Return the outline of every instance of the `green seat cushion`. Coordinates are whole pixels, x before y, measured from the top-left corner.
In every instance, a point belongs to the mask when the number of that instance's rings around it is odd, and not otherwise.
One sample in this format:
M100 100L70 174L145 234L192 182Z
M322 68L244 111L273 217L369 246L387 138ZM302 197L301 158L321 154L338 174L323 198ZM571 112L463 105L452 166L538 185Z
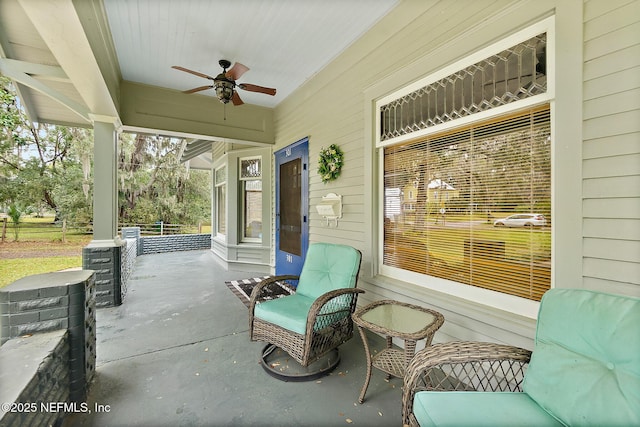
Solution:
M524 393L512 392L492 392L425 391L416 393L413 403L414 407L413 412L421 427L434 426L451 426L459 427L463 426L484 427L524 427L563 426L558 421L539 407L537 403Z
M315 299L326 292L338 289L355 287L360 265L360 252L350 246L325 243L315 243L309 246L297 288L296 293Z
M256 305L254 311L254 316L260 319L297 333L303 335L306 333L306 324L309 311L314 299L297 293L288 296L272 300L266 301Z
M540 305L534 352L524 380L523 390L548 412L567 425L622 426L640 425L640 299L583 290L553 289L545 293Z

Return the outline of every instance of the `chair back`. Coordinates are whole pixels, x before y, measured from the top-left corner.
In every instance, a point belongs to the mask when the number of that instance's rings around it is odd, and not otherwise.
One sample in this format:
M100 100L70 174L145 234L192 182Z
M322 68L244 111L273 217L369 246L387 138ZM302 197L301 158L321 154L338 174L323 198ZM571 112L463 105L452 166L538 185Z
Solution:
M358 273L360 268L361 254L357 249L344 245L325 243L313 243L309 247L299 280L296 293L314 299L329 291L344 288L352 288L356 286Z
M553 289L544 294L540 306L537 325L535 346L522 389L549 413L567 425L640 425L640 299L579 289Z

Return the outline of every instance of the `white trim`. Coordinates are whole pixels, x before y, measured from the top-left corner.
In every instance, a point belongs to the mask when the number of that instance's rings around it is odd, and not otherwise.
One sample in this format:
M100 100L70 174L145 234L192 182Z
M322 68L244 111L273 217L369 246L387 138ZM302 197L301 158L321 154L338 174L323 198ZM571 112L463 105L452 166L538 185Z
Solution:
M377 215L374 215L374 221L377 221L378 225L378 234L379 238L377 240L377 268L374 272L374 275L381 271L384 264L384 222L385 214L384 205L385 201L384 192L384 149L378 149L378 154L377 159L378 165L377 169L378 177L378 206Z
M118 235L111 239L100 239L96 240L96 239L90 241L90 243L85 247L90 248L97 248L112 247L119 246L123 245L123 240Z
M380 274L384 276L414 284L418 286L433 290L467 300L473 301L480 304L507 312L511 312L536 320L539 306L539 302L465 284L453 281L384 265L380 266ZM422 285L422 283L428 283L428 285Z
M214 221L212 233L215 233L215 237L226 241L226 235L228 232L228 189L227 185L228 177L228 169L225 156L225 163L220 164L215 168L213 170L213 177L214 185L212 201L214 205ZM224 212L225 218L225 233L219 233L219 217L218 194L221 188L224 188L224 192L225 208ZM224 182L217 182L216 172L221 169L224 169Z
M188 139L203 140L238 145L246 145L255 148L268 148L273 146L273 143L266 143L248 140L218 137L207 135L161 129L150 128L138 126L126 125L122 127L125 132L136 133L143 133L160 134L165 136L169 136Z
M122 123L119 117L115 116L97 115L98 114L89 113L89 117L93 123L97 122L108 123L113 125L119 133L122 127Z

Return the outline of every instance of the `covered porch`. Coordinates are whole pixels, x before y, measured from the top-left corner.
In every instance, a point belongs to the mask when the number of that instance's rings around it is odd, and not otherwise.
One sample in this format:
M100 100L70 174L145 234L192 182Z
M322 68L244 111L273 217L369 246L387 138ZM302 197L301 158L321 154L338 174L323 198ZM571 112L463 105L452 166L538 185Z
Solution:
M131 277L125 304L96 311L97 349L96 374L86 401L92 413L69 414L63 426L206 425L314 426L339 425L393 426L401 424L401 379L386 381L383 373L375 370L363 404L358 404L358 396L366 374L366 362L362 344L357 332L351 341L340 347L341 362L330 375L308 382L283 382L267 374L260 365L260 352L264 344L249 341L247 308L227 287L225 281L262 276L254 271L224 270L210 250L200 250L139 256ZM381 337L370 335L370 345L376 350L386 345Z
M120 131L157 133L188 138L192 148L212 151L206 167L220 175L212 209L218 217L210 251L143 256L138 260L124 305L98 311L97 377L89 393L89 404L108 405L109 412L70 415L66 425L342 425L400 425L400 381L387 383L375 372L363 406L356 401L365 373L363 348L357 336L341 348L342 362L334 373L318 382L285 384L268 376L257 363L261 344L248 341L247 310L225 286L224 281L272 273L276 266L276 172L274 155L308 137L307 187L300 217L307 224L309 241L348 244L363 251L359 288L366 289L361 304L387 298L434 308L447 319L433 342L468 340L496 342L532 349L539 301L465 284L462 276L441 277L430 269L429 247L417 250L421 264L413 270L385 262L385 238L398 229L386 227L384 152L414 138L382 141L381 109L485 59L543 33L548 37L546 74L548 89L516 103L423 132L419 137L438 136L490 120L548 105L550 177L547 192L553 214L545 288L590 289L637 297L640 274L638 100L638 1L477 1L471 6L450 0L381 2L379 12L350 38L336 30L331 33L352 42L329 54L297 84L275 82L276 75L292 82L283 71L310 62L302 53L320 54L308 25L274 25L264 14L242 14L245 28L264 28L247 20L252 15L289 40L302 41L299 53L286 56L297 65L286 67L274 53L261 69L261 51L285 52L282 42L260 49L265 32L235 38L258 51L214 44L231 33L211 19L234 15L218 11L185 13L184 34L194 34L199 43L181 45L172 30L163 38L153 31L172 27L140 18L149 25L112 26L118 15L107 16L107 8L118 1L37 0L4 0L2 5L0 72L14 80L34 121L94 127L94 239L87 250L117 258L121 240L117 234L117 135ZM252 81L278 87L278 98L243 98L248 105L229 110L214 97L181 92L203 82L171 68L175 63L211 73L220 57L245 62L253 68ZM262 155L264 188L262 238L242 241L241 161ZM339 180L325 184L316 170L320 150L335 142L345 153L345 167ZM122 36L126 46L144 46L130 41L153 39L148 64L136 51L129 57L151 75L141 78L119 58L115 37ZM344 196L341 222L330 225L315 209L329 192ZM278 17L283 1L262 1ZM353 1L354 22L362 22L363 8ZM175 1L171 10L188 11L183 5L200 3ZM193 31L195 15L203 18L202 32ZM159 10L139 8L142 16L158 16ZM465 239L458 239L458 253L464 262ZM187 46L199 47L190 58L181 56ZM493 283L501 268L482 274ZM122 8L123 23L130 23L130 12ZM344 18L342 3L332 9ZM324 22L309 12L309 22ZM403 181L390 189L406 189ZM443 166L441 178L450 181Z

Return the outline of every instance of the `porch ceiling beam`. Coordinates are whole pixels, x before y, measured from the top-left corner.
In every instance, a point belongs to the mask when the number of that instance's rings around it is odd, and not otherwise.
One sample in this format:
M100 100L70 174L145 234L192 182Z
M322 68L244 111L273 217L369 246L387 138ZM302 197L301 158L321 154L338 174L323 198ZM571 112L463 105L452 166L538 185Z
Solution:
M35 27L55 58L71 81L92 114L101 116L114 117L119 117L118 110L105 82L77 12L71 0L17 0Z
M39 79L46 80L69 82L69 78L61 67L27 62L8 58L0 58L0 61L8 67L12 67L16 70L33 76L37 76Z
M19 83L43 94L55 100L73 111L89 124L92 121L89 115L89 111L86 107L62 94L26 73L16 66L16 61L9 61L4 58L0 60L0 72L6 76ZM36 117L30 115L30 119L37 121Z
M15 88L18 97L21 101L22 106L27 116L30 121L36 121L37 117L32 97L17 84ZM14 53L4 29L0 26L0 59L4 60L14 56Z

